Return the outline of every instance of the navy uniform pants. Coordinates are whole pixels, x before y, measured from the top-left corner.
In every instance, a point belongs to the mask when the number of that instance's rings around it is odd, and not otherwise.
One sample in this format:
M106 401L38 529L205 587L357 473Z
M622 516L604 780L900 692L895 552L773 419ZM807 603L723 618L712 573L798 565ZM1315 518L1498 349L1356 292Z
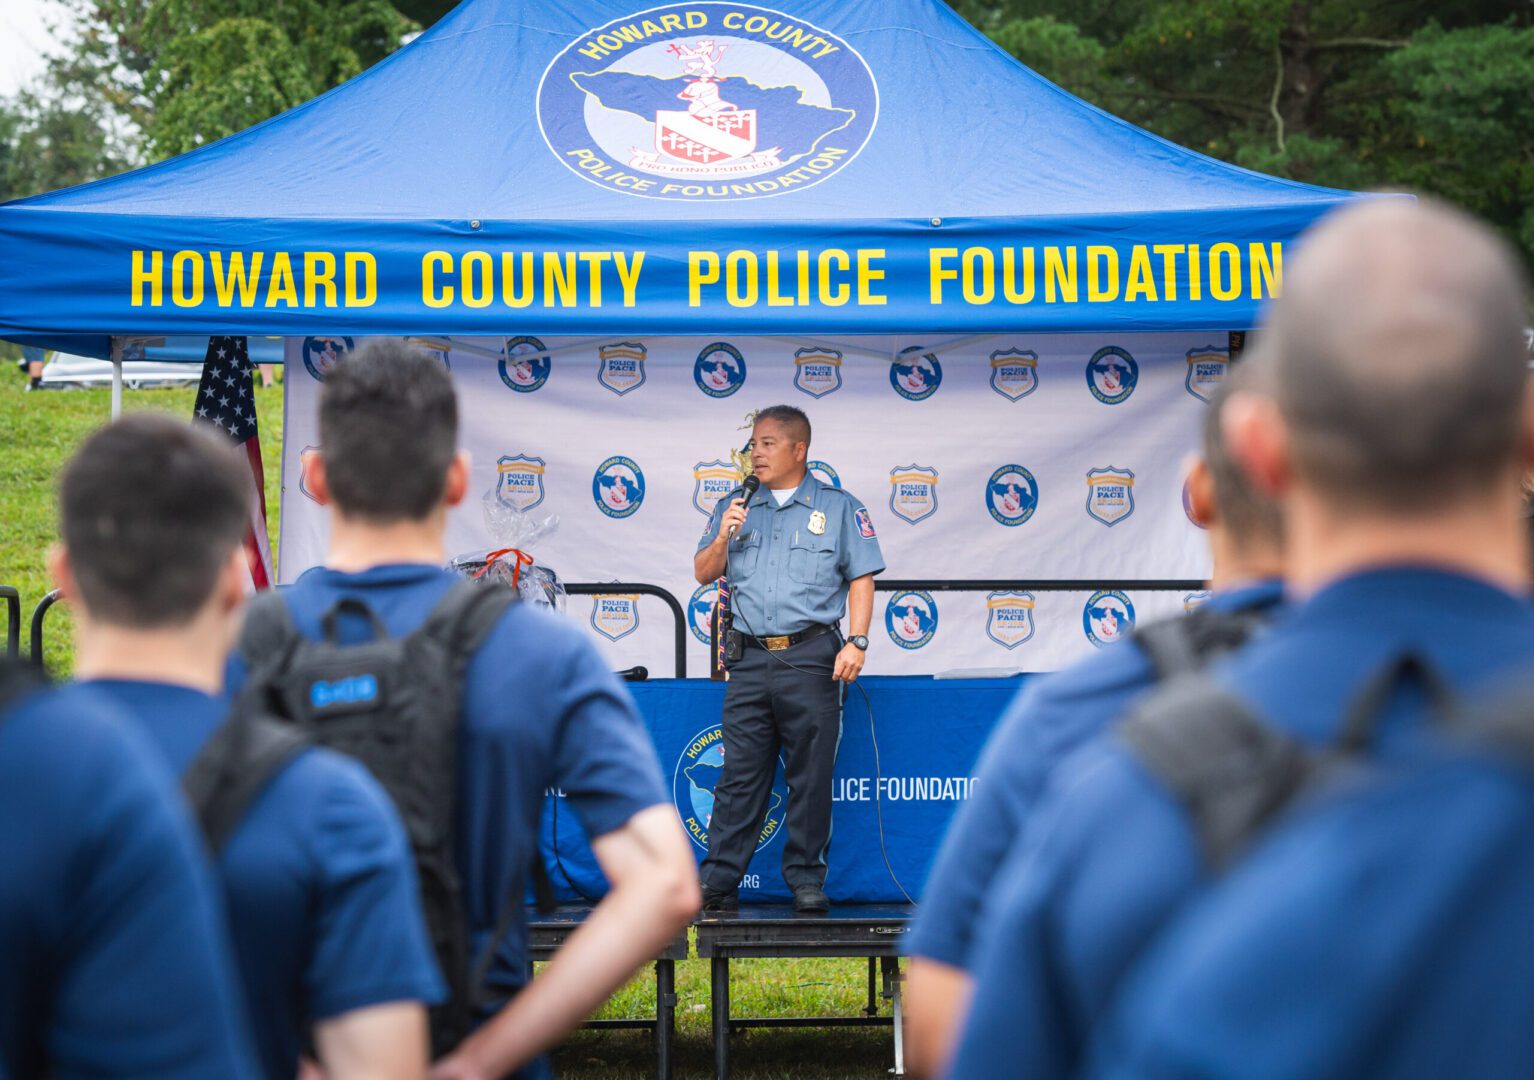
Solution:
M831 678L839 645L837 634L824 634L773 654L748 643L741 659L730 667L722 720L724 760L709 827L709 850L699 873L704 884L721 891L735 891L755 851L771 805L774 772L781 751L789 790L786 811L786 836L782 865L784 879L789 888L824 884L831 831L833 770L841 735L841 684Z

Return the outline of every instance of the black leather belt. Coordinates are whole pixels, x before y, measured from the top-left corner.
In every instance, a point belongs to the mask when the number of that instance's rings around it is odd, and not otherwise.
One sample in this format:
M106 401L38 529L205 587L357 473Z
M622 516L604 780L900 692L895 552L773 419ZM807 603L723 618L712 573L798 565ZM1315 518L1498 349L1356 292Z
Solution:
M801 643L835 631L836 625L816 625L799 632L788 635L757 637L743 634L746 645L771 651L780 651Z

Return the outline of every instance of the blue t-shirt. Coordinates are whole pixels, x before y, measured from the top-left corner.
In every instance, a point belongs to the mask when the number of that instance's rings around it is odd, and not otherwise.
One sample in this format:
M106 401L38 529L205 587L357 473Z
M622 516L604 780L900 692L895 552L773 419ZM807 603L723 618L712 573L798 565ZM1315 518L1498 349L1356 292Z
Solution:
M1104 652L1056 673L1032 681L1018 694L986 744L970 798L955 816L929 875L906 952L955 967L967 967L979 917L997 871L1026 820L1050 771L1079 746L1103 732L1136 698L1154 685L1156 676L1149 659L1131 640L1125 647ZM1217 611L1236 612L1275 608L1283 596L1281 583L1269 581L1215 594L1207 603Z
M1172 924L1129 978L1098 1043L1094 1074L1130 1077L1428 1077L1527 1078L1534 1054L1534 934L1529 926L1534 899L1534 780L1525 766L1452 750L1436 760L1373 778L1361 791L1342 791L1297 815Z
M1086 1042L1131 964L1172 913L1210 880L1188 818L1169 792L1142 769L1128 748L1110 738L1086 745L1056 768L1028 826L1000 874L974 949L977 992L955 1061L958 1076L1064 1076L1078 1070ZM1402 651L1414 651L1460 693L1534 660L1534 607L1490 584L1438 571L1397 568L1358 574L1326 587L1247 649L1214 668L1212 674L1275 726L1314 744L1332 743L1345 710L1372 676ZM1421 688L1409 683L1392 695L1379 718L1379 748L1388 755L1419 733L1426 706Z
M575 810L590 837L618 830L637 812L669 801L652 744L629 694L577 627L556 615L519 602L507 611L470 663L466 674L459 731L457 822L458 863L466 903L472 955L477 956L493 936L497 921L509 903L521 911L538 836L545 791L558 788ZM362 599L396 638L414 631L460 578L437 567L415 564L384 565L354 575L316 567L282 593L299 631L320 639L322 618L343 596ZM510 989L526 983L526 925L517 917L488 976L492 984ZM339 639L344 645L368 640L372 630L358 615L348 611L339 619ZM238 660L231 663L231 687L244 680Z
M218 858L238 968L264 1073L273 1077L294 1075L305 1039L314 1023L362 1008L394 1001L438 1002L444 992L424 926L414 865L402 825L387 795L361 765L341 755L315 747L289 762L254 800ZM179 776L228 714L228 703L188 687L115 680L84 684L119 704Z
M113 705L87 690L71 687L26 696L0 718L0 949L0 1076L186 1078L258 1076L215 884L173 778Z

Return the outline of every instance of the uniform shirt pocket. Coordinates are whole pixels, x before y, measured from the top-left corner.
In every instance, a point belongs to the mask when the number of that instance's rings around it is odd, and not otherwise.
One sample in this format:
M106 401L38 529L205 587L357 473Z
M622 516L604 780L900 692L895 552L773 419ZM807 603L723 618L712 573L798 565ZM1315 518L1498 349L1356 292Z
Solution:
M760 551L761 539L759 530L742 531L728 541L727 574L733 576L743 576L751 574L756 568Z
M839 581L836 563L836 552L829 537L803 534L790 547L788 567L789 578L799 583L824 587L834 587Z

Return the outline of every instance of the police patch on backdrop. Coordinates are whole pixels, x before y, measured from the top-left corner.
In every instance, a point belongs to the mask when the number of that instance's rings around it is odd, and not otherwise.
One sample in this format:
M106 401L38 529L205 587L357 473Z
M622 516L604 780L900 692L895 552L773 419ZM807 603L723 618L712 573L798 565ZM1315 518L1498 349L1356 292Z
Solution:
M1028 521L1036 512L1038 505L1038 488L1033 474L1023 466L1013 464L1002 466L994 471L987 482L986 505L992 517L1001 524L1008 526L1019 526Z
M298 484L300 492L304 497L317 504L323 505L307 487L307 469L308 461L320 452L320 447L310 445L303 447L298 456L300 467Z
M591 624L596 631L612 641L617 641L635 632L639 627L639 596L635 594L621 595L598 595L593 597Z
M935 355L929 352L922 352L922 346L912 346L901 351L891 365L890 380L892 388L902 397L916 401L925 400L935 394L941 384L943 376L941 363Z
M315 380L323 381L330 368L354 349L353 339L348 337L318 336L320 337L306 337L303 342L302 351L304 366Z
M907 591L893 594L887 602L885 615L886 627L892 641L903 649L912 650L922 648L934 638L938 623L938 608L931 594L923 591Z
M607 516L615 518L627 518L633 515L643 503L645 492L643 474L636 462L628 457L619 455L607 458L599 465L593 478L592 493L598 509Z
M1213 594L1208 590L1200 590L1184 594L1183 605L1185 613L1190 613L1207 602Z
M1116 643L1124 639L1135 626L1135 610L1127 595L1119 591L1099 591L1092 594L1085 603L1083 611L1083 624L1086 637L1097 647Z
M825 462L819 460L807 462L807 471L825 485L838 489L842 486L840 477L836 470Z
M727 342L714 342L704 347L699 353L694 366L694 380L699 389L708 396L719 398L731 396L744 385L746 378L746 361L740 350Z
M986 633L990 639L1010 650L1032 639L1035 631L1034 615L1035 599L1033 593L999 591L990 593L986 599L988 614Z
M1188 392L1203 401L1209 401L1213 393L1226 376L1230 361L1228 348L1208 346L1189 350L1187 354L1187 375L1184 383Z
M603 386L621 396L643 385L646 380L645 362L648 350L644 344L632 342L624 342L601 346L598 350L599 365L597 378Z
M1094 519L1111 527L1133 514L1135 507L1133 488L1136 476L1131 470L1109 467L1089 469L1086 475L1088 492L1086 505L1088 514Z
M713 609L717 605L719 594L718 581L703 584L693 592L688 605L688 625L694 638L707 645L711 639L711 625Z
M800 391L818 399L834 392L842 386L841 368L844 354L834 349L817 348L800 348L794 355L795 374L794 385Z
M995 392L1011 401L1016 401L1032 393L1037 387L1037 371L1038 357L1036 351L1011 349L993 351L990 355L991 366L990 385Z
M545 498L544 479L546 463L542 458L519 454L500 457L497 464L497 499L504 505L520 511L526 511L540 504Z
M1131 354L1120 346L1106 346L1096 351L1087 363L1085 375L1088 386L1093 396L1103 403L1113 405L1120 404L1129 398L1138 384L1139 366Z
M868 66L848 43L828 31L769 8L732 3L702 2L643 9L580 35L550 62L539 85L536 108L543 137L556 157L578 175L606 189L643 197L682 200L738 200L783 194L830 177L859 155L878 119L878 92Z
M721 460L697 462L693 468L694 483L693 504L696 509L707 517L711 516L718 502L731 491L740 486L742 478L734 463Z
M673 779L674 804L690 837L701 850L708 851L708 833L715 799L715 787L723 772L724 752L722 726L716 723L700 731L687 744L676 763ZM788 791L782 773L782 760L780 756L766 814L755 850L760 852L782 830Z
M505 338L498 370L502 382L512 390L521 393L535 392L545 385L551 372L552 358L547 356L528 355L547 352L545 344L535 337L520 336Z
M896 468L890 471L891 493L889 506L893 514L909 523L914 524L934 514L938 507L937 487L938 483L938 471L934 468L914 464Z

